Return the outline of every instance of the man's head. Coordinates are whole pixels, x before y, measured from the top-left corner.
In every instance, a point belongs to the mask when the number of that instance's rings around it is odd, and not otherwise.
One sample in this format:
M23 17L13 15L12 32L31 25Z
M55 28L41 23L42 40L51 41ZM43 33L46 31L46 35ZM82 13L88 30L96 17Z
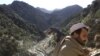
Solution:
M86 44L85 43L88 39L88 27L82 23L78 23L74 25L70 28L70 33L72 37L76 40L82 45Z

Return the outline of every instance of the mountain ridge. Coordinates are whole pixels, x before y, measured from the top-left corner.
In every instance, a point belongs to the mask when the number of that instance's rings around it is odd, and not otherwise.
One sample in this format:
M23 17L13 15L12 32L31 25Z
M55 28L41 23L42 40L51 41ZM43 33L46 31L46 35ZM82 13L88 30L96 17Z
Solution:
M40 11L42 10L38 8L38 9L31 6L24 2L16 1L13 2L13 3L8 6L11 8L18 14L26 21L30 23L35 24L38 28L41 27L40 30L42 31L47 29L56 23L57 25L57 22L61 22L68 18L69 17L73 15L71 14L75 14L78 13L82 10L82 7L81 7L77 5L70 6L58 11L58 12L53 11L52 13L46 13L42 11ZM78 12L74 12L77 11L80 11ZM74 9L76 10L74 11L73 9ZM52 18L55 17L57 18ZM75 7L73 8L71 7ZM18 9L19 8L21 9ZM67 15L68 14L70 15Z

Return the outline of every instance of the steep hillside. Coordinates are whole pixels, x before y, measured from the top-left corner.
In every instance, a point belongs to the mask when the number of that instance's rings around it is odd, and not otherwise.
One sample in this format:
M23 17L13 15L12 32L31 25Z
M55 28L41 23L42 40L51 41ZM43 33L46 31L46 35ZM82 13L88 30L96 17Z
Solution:
M67 18L69 18L70 17L81 12L82 11L82 7L81 7L77 5L73 5L68 7L61 9L63 10L57 10L56 12L56 9L53 13L52 11L52 15L50 21L50 22L53 26L60 27L59 25L64 21L67 20L71 20ZM69 22L70 21L68 21L68 22Z
M16 53L22 52L24 52L20 54L24 54L24 53L28 55L30 54L26 51L26 50L32 46L33 44L34 46L34 42L38 41L44 38L45 36L42 32L37 29L38 28L33 25L24 21L22 17L21 17L17 14L10 8L6 5L0 5L0 56L11 56L16 54L14 53L18 54Z
M43 12L39 10L38 10L30 5L26 4L28 3L18 1L14 1L13 3L8 6L11 8L18 14L27 22L34 24L41 30L44 30L48 28L49 24L47 22L48 17L47 19L48 15L47 17L46 13ZM40 27L41 27L41 28L40 29Z

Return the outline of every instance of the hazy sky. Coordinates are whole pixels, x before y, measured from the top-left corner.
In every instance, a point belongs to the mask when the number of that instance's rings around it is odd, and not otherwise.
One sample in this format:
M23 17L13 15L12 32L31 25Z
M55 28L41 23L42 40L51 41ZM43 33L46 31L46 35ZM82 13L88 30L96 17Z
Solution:
M77 4L83 7L83 8L87 6L87 5L92 3L93 0L20 0L18 1L23 1L35 7L39 7L44 8L50 10L59 9L72 5ZM0 0L0 4L8 4L13 3L11 2L15 0L13 0Z

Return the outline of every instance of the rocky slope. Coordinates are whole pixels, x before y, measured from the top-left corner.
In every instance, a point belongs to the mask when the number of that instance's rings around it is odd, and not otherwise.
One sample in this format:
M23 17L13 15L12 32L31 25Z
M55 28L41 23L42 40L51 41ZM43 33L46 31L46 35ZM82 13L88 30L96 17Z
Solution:
M0 56L44 56L48 55L50 56L50 55L52 52L55 46L60 40L61 39L65 36L63 33L56 29L51 28L50 30L47 28L52 27L61 27L60 29L64 27L66 26L64 25L71 25L69 24L74 22L73 21L77 19L77 23L78 22L80 21L76 18L79 18L81 13L79 13L83 10L82 9L80 6L76 5L70 6L60 10L56 10L51 13L47 13L42 11L38 8L35 8L24 2L19 1L15 1L11 4L7 5L0 5ZM72 17L69 17L75 14L79 14ZM91 12L88 12L84 17L85 17ZM46 34L42 31L46 30L47 31ZM96 14L98 15L98 11Z
M56 10L51 13L52 16L51 17L49 21L50 23L53 27L57 27L60 28L60 24L63 24L61 23L65 21L66 20L70 20L72 19L70 17L81 12L83 8L77 5L71 5L73 6L69 6L60 10ZM68 22L69 22L70 21L68 21ZM70 19L69 19L69 18L70 18Z
M53 51L54 50L56 45L65 37L65 34L58 30L59 29L53 28L48 29L45 33L46 33L46 38L45 39L41 41L37 44L31 48L29 49L28 50L28 51L37 55L38 56L51 56Z
M0 5L0 45L1 43L0 48L0 56L11 56L16 54L17 56L17 53L23 52L24 55L26 52L27 55L31 54L29 55L34 55L29 53L27 51L28 47L29 48L37 41L38 41L44 38L45 36L45 34L37 29L35 26L29 23L25 22L22 18L23 17L21 17L17 14L10 8L6 5Z

